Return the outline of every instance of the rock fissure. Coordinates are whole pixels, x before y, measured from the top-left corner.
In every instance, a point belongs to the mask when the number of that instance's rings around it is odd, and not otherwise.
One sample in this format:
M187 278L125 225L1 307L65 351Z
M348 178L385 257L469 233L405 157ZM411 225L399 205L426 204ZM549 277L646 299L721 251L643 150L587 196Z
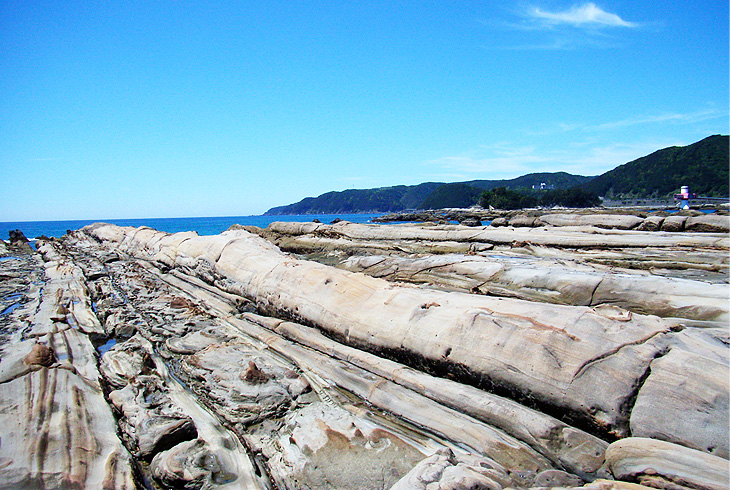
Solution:
M666 348L657 352L652 360L648 364L644 372L637 378L632 391L625 399L621 405L621 410L627 421L629 420L637 399L644 385L652 372L652 363L658 359L662 358L670 352L671 348Z
M585 374L587 370L597 363L598 363L618 353L626 347L635 346L646 344L658 336L666 335L666 332L662 331L656 332L645 338L617 346L611 350L607 351L596 357L588 360L581 364L578 369L573 375L573 380L576 380Z

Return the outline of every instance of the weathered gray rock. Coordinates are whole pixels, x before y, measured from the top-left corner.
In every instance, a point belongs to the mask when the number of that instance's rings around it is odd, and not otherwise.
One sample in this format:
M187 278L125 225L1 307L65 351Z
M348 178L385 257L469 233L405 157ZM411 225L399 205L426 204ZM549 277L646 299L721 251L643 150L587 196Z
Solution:
M264 317L248 314L244 318L260 325L269 323L266 327L292 341L346 362L340 371L351 371L349 364L419 393L432 400L498 428L524 442L558 466L566 468L572 472L590 479L604 475L601 471L606 443L549 416L530 409L510 400L449 380L433 377L404 366L338 343L324 336L314 329L289 322L267 322ZM430 427L427 416L419 416L408 410L405 401L410 397L402 394L394 405L378 405L391 412L400 413L416 423ZM449 412L439 411L434 418L439 420L438 432L457 438L458 426L468 427L465 421L456 417L451 427L442 423L449 421ZM357 392L359 387L348 382L348 377L327 374L330 379L339 380L343 388ZM372 383L384 392L389 385L377 378ZM291 355L297 348L285 344L280 350ZM498 437L489 447L498 447L501 442ZM377 403L378 398L367 395L370 403ZM359 389L366 393L373 393L368 387ZM339 371L335 364L332 371ZM472 433L479 430L475 425ZM440 409L431 409L426 412L432 412Z
M395 433L381 428L366 419L341 408L319 402L308 405L287 415L275 433L275 439L271 440L270 436L264 435L266 445L262 448L282 487L288 488L347 489L375 489L388 488L409 471L423 456L418 449Z
M2 445L0 449L0 489L14 489L26 487L51 488L104 488L135 489L131 458L116 436L114 418L100 390L90 388L83 379L67 370L43 368L3 384L0 394L0 425L2 429Z
M631 418L632 435L669 441L700 450L726 459L730 458L730 434L727 426L718 425L715 421L728 418L730 371L727 347L730 335L726 329L688 329L675 336L667 347L668 352L651 363L651 371L638 394Z
M81 269L59 256L49 243L45 243L38 248L46 256L45 273L49 280L44 289L43 300L33 322L33 334L39 335L69 328L77 329L93 338L105 337L105 332L98 319L93 312L85 283L85 279Z
M145 321L136 314L128 309L120 308L114 308L114 312L106 316L104 323L104 330L108 336L120 339L130 338L135 334L138 326ZM111 306L108 302L101 307L107 308Z
M180 354L194 354L210 346L232 340L231 337L211 327L201 330L197 330L189 333L181 337L170 337L165 342L168 349L172 352Z
M183 360L180 367L193 384L193 389L203 390L209 398L215 402L219 412L232 424L248 425L279 412L308 389L308 383L295 372L281 365L267 354L239 341L212 344Z
M472 217L468 217L463 219L458 222L463 226L478 227L484 226L483 225L480 219Z
M109 349L101 358L99 365L99 369L108 384L115 388L122 388L128 384L133 378L143 373L145 365L149 365L149 354L152 350L152 345L143 337L139 334L136 335L123 343L118 343Z
M639 226L644 220L638 216L624 215L596 214L592 215L569 214L547 214L543 215L539 218L541 222L554 226L592 226L600 228L627 230L633 229Z
M353 242L364 250L382 249L381 257L363 257L363 267L403 274L401 263L388 265L380 259L409 259L407 252L462 247L472 253L491 247L506 258L489 278L502 273L514 290L542 288L540 281L528 282L530 274L556 267L545 288L575 292L563 306L521 300L436 291L427 286L397 285L287 256L270 244L240 229L212 237L95 225L65 238L61 248L45 253L51 271L78 269L112 335L125 335L123 324L134 325L135 337L108 350L99 364L121 414L119 426L126 444L140 458L151 460L150 474L160 485L199 488L265 488L268 478L279 488L389 488L435 451L449 447L453 452L422 488L480 488L574 486L621 471L604 459L607 443L595 436L649 435L718 454L724 445L718 428L726 427L727 411L722 402L728 391L721 383L730 343L725 329L711 328L724 320L662 320L609 304L600 304L599 298L668 295L648 273L611 272L609 261L670 260L682 249L681 262L721 268L728 241L725 235L626 231L591 227L471 229L450 225L374 227L339 223L332 225L291 225L292 235L266 233L301 243L332 246L319 252L330 263L340 262ZM91 380L92 364L75 362L82 352L66 293L55 306L45 292L31 311L48 311L46 324L25 330L34 336L23 341L23 353L0 363L0 380L26 376L33 369L49 369L22 362L37 341L54 351L53 370L66 366ZM495 261L486 254L430 263L433 257L416 258L434 269L415 273L466 286L482 274L482 262ZM707 292L686 293L685 306L670 306L692 312L708 296ZM585 488L629 489L634 483L599 480ZM254 304L262 312L304 322L311 326L240 311ZM597 274L602 278L582 289L574 273ZM572 306L582 295L599 301L588 307ZM383 358L383 354L409 363L413 368ZM658 405L667 413L651 418ZM524 275L503 273L524 268ZM636 277L647 278L645 291ZM538 410L564 417L560 421ZM641 246L655 239L657 247Z
M10 319L2 315L3 327L14 333L5 339L1 352L0 424L2 428L0 450L0 489L30 488L106 488L135 489L132 458L117 436L114 416L104 398L99 379L94 349L87 334L95 332L91 311L85 311L89 303L83 284L74 267L52 263L45 270L46 274L43 292L18 290L15 294L28 295L30 302Z
M730 249L730 239L725 235L718 234L676 233L654 233L617 229L605 229L594 226L566 226L547 229L542 227L534 228L496 227L473 228L450 225L421 226L405 224L391 225L385 227L378 225L357 224L344 222L333 225L309 223L295 223L273 222L266 228L269 232L297 239L315 235L329 235L352 241L364 241L385 240L395 244L405 241L469 244L482 243L496 245L509 245L515 242L524 242L536 245L578 249L587 248L596 248L603 249L614 248L653 247L657 248L684 247ZM687 219L679 216L675 218Z
M229 290L255 300L260 308L316 325L355 346L366 346L371 350L417 356L427 365L464 365L483 382L518 393L528 393L540 405L553 406L593 425L596 429L626 435L635 388L663 346L659 340L676 326L652 317L615 315L611 312L580 307L547 305L521 301L397 287L375 279L289 258L268 243L241 231L216 236L205 246L205 236L181 242L178 253L185 247L208 258L219 273L230 279ZM150 230L129 233L121 244L131 253L146 254L146 242L137 241L141 235L155 237ZM599 393L593 388L597 385L605 387ZM311 223L302 228L325 226Z
M198 440L191 440L180 444L155 456L150 465L152 474L156 479L166 485L177 488L209 488L235 482L237 478L236 474L231 472L221 461L216 452L207 447L204 441Z
M631 437L611 444L606 453L607 464L616 479L633 481L657 488L687 488L717 490L726 489L730 486L730 476L727 459L714 456L678 445L652 439Z
M584 481L574 475L558 470L545 470L536 476L533 486L538 487L546 487L550 488L557 487L578 487L583 485Z
M197 435L197 431L193 422L180 408L174 404L166 394L162 380L157 376L136 376L133 381L120 390L112 391L108 397L124 416L120 425L128 439L136 448L136 456L143 458L151 457L160 452L174 446L183 441L195 439Z
M549 303L594 306L605 303L615 305L637 313L701 320L728 321L730 317L730 305L727 300L730 293L729 286L643 274L613 273L576 264L565 265L565 261L550 260L521 255L492 254L485 256L449 254L411 258L407 257L378 255L355 256L345 259L339 266L345 269L395 281L429 284L444 289L518 298Z
M727 234L668 233L610 230L592 227L486 228L478 233L470 232L464 227L428 225L393 225L379 229L361 225L343 224L321 228L275 223L265 230L252 229L257 233L280 246L283 250L305 255L309 258L330 265L338 265L350 256L386 255L391 257L415 254L422 259L424 255L461 253L472 255L508 255L514 260L539 258L552 260L566 269L584 269L586 265L607 274L625 269L643 274L726 284L730 268ZM516 293L506 290L479 289L484 293L510 296ZM423 273L430 274L442 272L431 270ZM518 288L517 296L521 297L522 289Z
M636 229L639 231L659 231L665 218L662 216L648 216Z
M666 217L662 223L661 227L661 231L670 232L680 232L684 230L685 224L688 218L685 216L681 216L671 215L673 216Z
M25 236L21 230L9 230L9 247L15 251L22 254L28 254L33 253L33 250L29 243L28 239Z
M685 223L685 229L688 231L699 232L722 233L726 233L730 232L730 215L705 215L701 216L688 217Z
M509 225L515 227L529 227L542 226L546 223L539 219L541 218L526 216L515 216L509 220Z
M511 486L515 484L509 474L496 463L485 458L478 458L467 456L456 456L450 449L443 449L420 462L405 476L394 485L390 490L446 490L469 489L498 489Z

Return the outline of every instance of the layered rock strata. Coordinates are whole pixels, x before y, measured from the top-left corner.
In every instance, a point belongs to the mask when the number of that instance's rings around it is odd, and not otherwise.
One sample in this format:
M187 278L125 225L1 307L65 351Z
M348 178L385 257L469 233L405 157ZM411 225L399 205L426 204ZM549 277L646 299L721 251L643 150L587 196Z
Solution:
M438 286L446 290L460 291L497 296L511 297L547 303L592 306L611 304L635 313L704 321L714 321L723 326L730 320L730 308L727 285L679 278L669 278L645 273L615 272L605 268L575 263L569 267L562 261L544 257L503 253L485 255L446 254L409 257L393 255L359 255L346 258L339 264L341 268L393 281Z
M722 235L660 237L654 250L670 253L687 246L686 263L701 262L703 254L718 259L713 283L706 287L626 269L617 274L599 261L583 261L594 235L613 237L599 251L618 260L649 239L638 233L562 228L560 236L539 246L509 241L505 228L490 242L479 228L392 226L355 229L345 222L337 225L276 225L263 234L278 242L321 239L345 244L340 248L301 248L328 262L386 277L390 281L293 257L256 235L240 230L207 237L97 224L40 245L44 256L0 263L5 275L17 264L38 269L45 261L47 288L35 293L30 279L14 278L15 289L27 288L24 298L54 296L65 308L37 305L36 333L47 335L64 323L93 344L84 356L70 331L63 341L29 342L28 327L7 327L0 367L6 379L19 379L73 360L68 372L96 379L106 411L95 412L96 424L107 423L117 443L131 488L398 488L640 488L637 483L668 488L726 488L729 484L721 469L728 459L728 352L727 309L719 299L727 286L721 279L728 239ZM436 242L440 251L466 245L473 255L425 256L423 251ZM63 475L64 463L49 457L36 446L29 450L45 467ZM346 244L364 244L357 252L380 250L380 256L353 256ZM49 435L65 443L58 430L71 424L64 418ZM67 488L47 479L47 488ZM5 433L0 440L0 458L5 447ZM62 275L51 263L64 263ZM660 294L669 298L662 310Z
M100 331L100 325L93 314L80 269L50 249L43 249L45 263L41 262L38 256L26 256L0 262L2 279L1 286L4 304L11 297L17 307L6 306L0 314L3 339L0 355L0 489L30 488L74 488L135 489L133 459L116 435L116 424L111 410L104 398L93 341Z
M455 222L467 226L482 226L482 220L494 227L510 226L515 227L533 227L594 226L599 228L628 230L680 232L680 231L726 233L730 232L730 217L726 209L708 209L709 214L694 210L682 210L675 214L665 211L625 211L618 213L609 209L597 208L593 209L565 210L570 212L543 210L513 211L467 209L449 209L437 211L431 211L396 213L375 218L373 222L421 222L445 224Z
M705 287L704 282L727 284L730 267L728 234L655 233L635 231L609 230L594 227L536 228L472 228L450 225L367 225L342 222L332 225L309 223L273 223L266 229L251 227L247 229L268 239L284 250L305 255L321 262L396 280L426 282L449 289L479 288L478 292L552 302L587 305L599 301L628 305L633 295L641 295L632 303L648 305L636 311L665 316L675 314L671 311L684 302L687 312L693 307L702 310L691 298L717 303L718 289L687 294L688 301L681 298L688 289ZM694 283L655 281L641 276L691 279ZM692 314L687 318L714 316L707 312ZM668 309L661 307L661 296L668 298ZM594 289L606 298L591 298ZM587 291L576 295L579 288ZM720 299L728 296L720 291ZM599 291L593 286L603 284Z

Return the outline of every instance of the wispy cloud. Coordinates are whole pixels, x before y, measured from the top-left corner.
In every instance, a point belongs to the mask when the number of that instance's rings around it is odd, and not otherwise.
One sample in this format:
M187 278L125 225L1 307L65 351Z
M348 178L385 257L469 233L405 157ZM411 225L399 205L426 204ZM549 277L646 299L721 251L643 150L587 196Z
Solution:
M582 5L576 5L568 10L552 12L533 7L529 12L530 17L539 21L552 25L569 25L581 27L624 27L631 28L638 27L639 24L622 19L619 15L605 11L593 3L587 3Z
M475 174L488 174L492 176L483 178L496 178L534 171L532 169L549 163L550 159L537 153L534 147L513 145L506 143L501 143L493 145L484 146L476 150L459 155L447 156L429 161L428 164L439 168L443 171L469 175L473 178Z
M543 130L528 132L530 136L544 136L552 134L566 133L575 131L592 132L610 131L635 126L640 126L666 124L671 124L680 125L685 124L689 125L707 121L721 119L726 120L729 114L727 110L720 110L712 108L690 112L676 112L656 114L641 114L619 120L593 124L575 124L560 122L549 128Z
M484 49L503 51L572 51L580 49L584 47L592 47L602 49L620 47L621 43L608 38L591 38L584 36L559 35L554 38L532 43L506 45L504 46L484 46Z
M478 179L493 179L512 178L529 173L540 172L553 172L564 171L570 173L584 175L597 175L665 147L688 144L686 142L673 140L645 140L647 141L604 144L589 143L572 145L560 148L513 145L503 143L483 147L471 152L460 155L443 157L426 163L430 166L437 167L440 174L461 175L463 180Z
M611 49L624 46L631 38L626 35L627 30L636 31L652 27L655 23L643 21L639 22L627 20L615 13L609 12L594 3L584 3L576 4L566 10L550 10L532 3L532 6L512 10L505 8L505 12L512 20L484 19L477 20L483 25L493 31L506 30L512 33L521 33L522 36L504 38L511 40L504 44L496 43L484 47L491 50L543 51L570 51L584 48Z
M722 112L717 110L712 109L687 113L669 113L653 115L642 115L617 121L584 127L585 130L599 131L610 130L637 125L641 125L667 123L692 124L708 120L727 117L727 111Z

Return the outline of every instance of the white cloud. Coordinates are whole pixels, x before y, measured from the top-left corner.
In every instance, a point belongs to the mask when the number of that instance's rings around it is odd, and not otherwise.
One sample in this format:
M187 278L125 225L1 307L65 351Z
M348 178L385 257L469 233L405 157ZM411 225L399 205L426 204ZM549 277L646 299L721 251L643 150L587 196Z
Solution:
M727 118L727 111L723 112L712 109L687 113L668 113L656 115L638 116L632 118L590 126L587 126L583 129L600 131L638 125L666 123L693 124L699 122L723 117Z
M530 16L552 25L556 25L567 24L576 26L613 27L638 27L638 24L627 21L615 14L604 11L599 7L592 3L588 3L581 5L575 5L569 10L557 12L548 12L536 7L530 11Z
M645 140L647 141L604 144L597 143L571 144L570 146L557 148L553 147L536 148L532 146L511 145L503 143L481 148L468 154L444 157L428 162L431 166L437 166L443 172L463 176L461 180L484 179L508 179L535 172L564 172L589 176L597 175L666 147L687 144L686 142L671 140Z
M687 125L720 119L727 120L728 116L728 110L719 110L711 109L683 113L679 112L669 113L636 115L625 119L594 124L580 124L560 122L556 123L552 126L536 131L531 131L526 134L532 136L546 136L577 131L592 132L610 131L639 125L640 126L664 124Z
M630 41L625 32L618 36L614 28L645 29L655 24L651 22L634 22L623 19L617 14L605 11L594 3L580 3L566 10L549 10L536 6L507 10L512 19L501 22L494 20L477 20L483 25L493 30L505 29L514 32L520 32L525 35L520 39L513 38L502 45L498 43L483 48L492 50L537 51L567 51L585 48L606 49L620 48Z
M550 158L538 155L532 146L513 146L509 144L501 143L495 145L487 146L465 154L453 156L448 156L433 160L428 163L439 167L445 171L468 175L472 178L483 178L488 179L515 176L540 170L533 169L550 163ZM488 176L475 176L475 174L483 174Z

